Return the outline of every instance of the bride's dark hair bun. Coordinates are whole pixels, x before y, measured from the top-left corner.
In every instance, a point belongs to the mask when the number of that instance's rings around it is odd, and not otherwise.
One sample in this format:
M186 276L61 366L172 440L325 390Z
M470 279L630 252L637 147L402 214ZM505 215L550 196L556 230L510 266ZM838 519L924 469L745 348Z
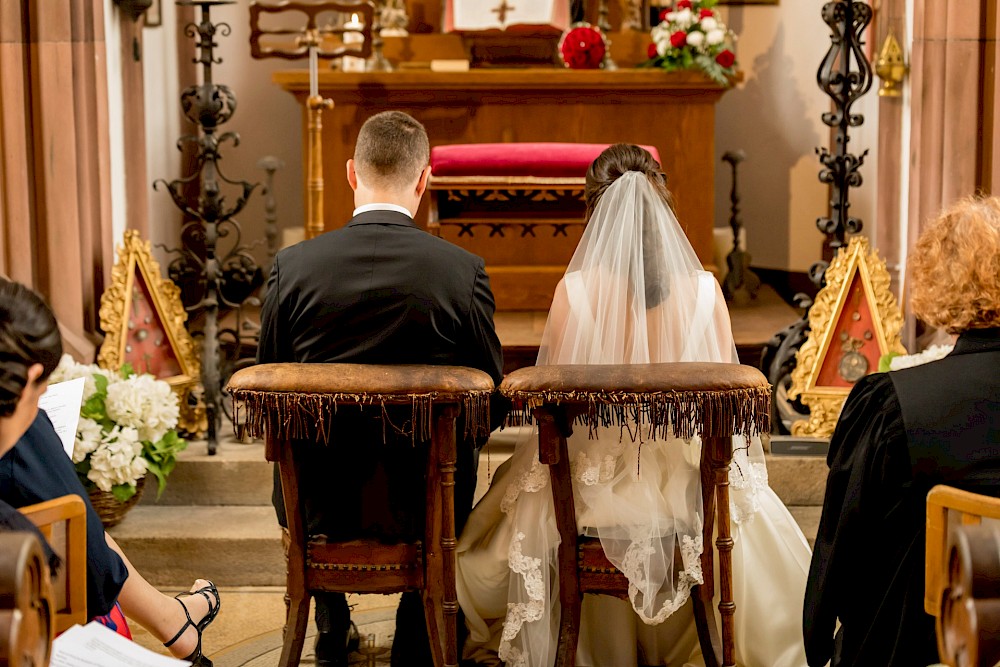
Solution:
M20 284L0 277L0 417L8 417L13 413L26 385L28 369L35 363L40 363L44 369L38 381L46 379L57 366L62 355L62 343L55 317L40 295Z
M609 186L627 172L634 171L643 173L668 205L672 206L672 199L667 188L667 179L659 164L647 150L634 144L619 143L609 146L594 160L588 169L585 181L586 220L589 220L602 196Z

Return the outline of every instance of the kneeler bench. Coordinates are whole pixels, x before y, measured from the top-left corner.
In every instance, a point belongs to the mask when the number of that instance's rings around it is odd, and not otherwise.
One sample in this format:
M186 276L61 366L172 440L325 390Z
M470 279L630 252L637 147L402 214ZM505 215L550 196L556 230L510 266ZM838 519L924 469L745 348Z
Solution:
M557 365L522 368L505 377L499 391L536 420L539 431L539 461L549 466L556 520L561 540L558 552L561 613L556 665L562 667L575 666L582 593L608 594L628 600L628 579L606 559L599 540L578 536L567 441L576 423L592 430L599 426L633 423L641 415L645 447L666 445L653 439L670 433L683 438L702 435L701 473L704 526L701 565L706 580L692 592L699 641L708 667L735 666L734 602L732 587L732 548L728 472L733 450L732 435L754 435L769 430L770 385L758 369L736 364L686 362L638 365ZM715 589L712 538L715 523L719 533L715 544L719 554L721 638L712 608Z
M312 592L392 593L419 589L423 595L429 637L436 667L456 667L458 663L455 558L454 474L456 463L456 427L463 428L465 434L487 435L489 430L489 398L494 382L485 372L461 367L409 365L313 364L282 363L255 366L235 372L228 385L237 413L245 413L245 427L252 436L266 438L265 457L278 463L288 524L287 572L288 612L279 666L298 666L304 640ZM309 440L325 443L336 425L334 419L337 406L358 405L384 411L388 405L410 406L411 413L407 432L415 444L428 443L425 539L414 543L386 544L371 538L332 543L305 534L304 506L299 491L300 454L293 441Z
M587 168L609 144L557 143L491 143L436 146L431 150L430 209L428 230L484 258L499 311L548 309L555 289L582 235L585 224L584 184ZM644 146L658 162L660 157L655 147Z

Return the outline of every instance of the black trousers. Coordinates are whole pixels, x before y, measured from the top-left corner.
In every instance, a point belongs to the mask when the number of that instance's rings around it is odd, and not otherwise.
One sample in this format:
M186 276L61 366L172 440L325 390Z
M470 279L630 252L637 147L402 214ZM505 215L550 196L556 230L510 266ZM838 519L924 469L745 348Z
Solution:
M308 442L295 443L300 455L300 491L308 534L337 541L361 538L376 538L388 543L423 539L426 504L426 443L418 443L383 426L380 408L359 411L340 408L330 441L326 445ZM433 665L420 593L403 593L398 609L391 664L410 667ZM476 484L478 452L473 442L458 440L454 491L455 501L456 534L460 534L471 510ZM346 638L350 612L344 594L324 593L315 595L317 630ZM287 526L278 471L275 465L273 503L279 523ZM389 414L395 423L409 416ZM464 623L459 622L460 636L464 634Z

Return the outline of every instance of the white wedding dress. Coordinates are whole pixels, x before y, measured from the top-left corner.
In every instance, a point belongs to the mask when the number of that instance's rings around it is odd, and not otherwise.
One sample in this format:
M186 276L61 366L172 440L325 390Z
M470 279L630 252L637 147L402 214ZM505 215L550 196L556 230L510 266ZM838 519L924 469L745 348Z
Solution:
M595 595L584 596L577 666L624 667L635 665L703 665L690 601L691 587L703 581L699 557L703 549L700 474L700 438L650 440L647 424L596 429L578 428L568 440L579 531L600 538L607 556L630 580L630 601ZM702 268L672 213L642 174L629 171L606 189L554 298L537 364L592 364L691 361L737 362L727 310L716 280ZM526 428L509 460L497 470L489 490L473 511L458 543L458 596L470 632L463 656L480 664L514 667L550 667L554 662L559 615L556 552L559 544L547 467L538 462L537 429ZM759 437L734 438L734 460L730 469L737 660L740 667L805 667L801 617L811 550L793 518L769 486Z

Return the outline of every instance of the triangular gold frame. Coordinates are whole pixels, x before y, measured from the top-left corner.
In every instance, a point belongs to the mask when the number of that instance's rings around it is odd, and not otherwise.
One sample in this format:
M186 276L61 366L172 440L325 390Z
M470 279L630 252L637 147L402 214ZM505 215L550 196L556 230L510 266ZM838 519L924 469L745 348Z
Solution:
M190 405L189 394L200 387L200 361L192 338L185 327L187 313L181 301L179 288L170 280L161 276L160 266L152 255L149 241L143 241L136 230L126 230L122 244L118 249L118 259L112 270L111 283L102 295L99 314L101 328L106 334L98 355L98 365L109 370L118 370L126 359L126 347L128 320L127 314L130 310L136 271L140 273L150 294L152 306L158 316L181 371L177 376L160 378L172 386L180 401L179 427L189 433L197 434L204 431L204 407Z
M866 300L871 314L880 356L892 352L906 354L901 342L903 317L890 287L890 278L885 263L869 245L865 236L853 236L846 247L842 248L833 259L825 274L826 284L819 292L809 312L810 334L797 354L797 364L792 373L788 397L792 399L798 397L810 410L810 418L792 423L792 435L816 437L828 437L832 435L850 387L817 386L817 379L827 357L835 337L835 330L848 299L848 292L856 275L860 275Z

